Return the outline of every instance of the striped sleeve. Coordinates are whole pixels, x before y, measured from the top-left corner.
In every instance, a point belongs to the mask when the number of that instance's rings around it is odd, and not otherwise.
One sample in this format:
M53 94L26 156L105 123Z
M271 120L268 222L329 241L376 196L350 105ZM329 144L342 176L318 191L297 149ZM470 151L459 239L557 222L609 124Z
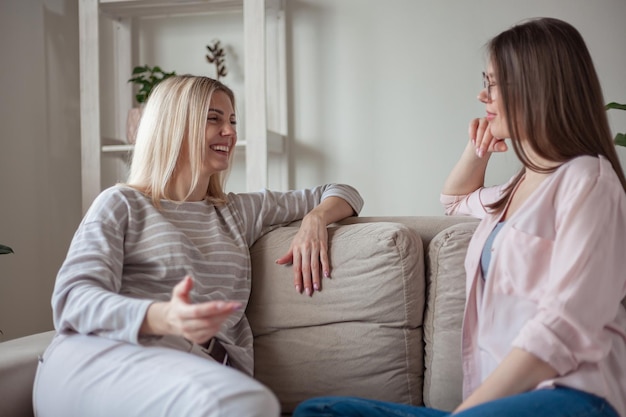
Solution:
M329 184L308 189L280 192L265 190L254 193L230 194L229 199L235 210L241 217L242 229L249 247L269 228L299 220L326 198L333 197L339 197L346 201L353 209L356 214L360 213L363 206L363 200L357 190L350 186L342 184Z
M53 320L57 331L72 331L84 334L92 334L138 344L138 334L147 309L151 301L132 298L118 294L121 287L124 252L124 226L127 222L127 208L117 194L110 192L105 192L96 199L74 236L64 262L58 273L52 297Z

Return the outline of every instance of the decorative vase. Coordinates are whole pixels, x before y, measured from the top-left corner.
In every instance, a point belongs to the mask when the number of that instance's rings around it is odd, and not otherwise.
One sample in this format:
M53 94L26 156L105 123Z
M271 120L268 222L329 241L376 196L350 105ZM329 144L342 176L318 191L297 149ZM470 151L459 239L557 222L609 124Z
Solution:
M127 117L126 130L126 137L129 144L134 144L136 139L137 130L142 113L143 107L137 107L129 109Z

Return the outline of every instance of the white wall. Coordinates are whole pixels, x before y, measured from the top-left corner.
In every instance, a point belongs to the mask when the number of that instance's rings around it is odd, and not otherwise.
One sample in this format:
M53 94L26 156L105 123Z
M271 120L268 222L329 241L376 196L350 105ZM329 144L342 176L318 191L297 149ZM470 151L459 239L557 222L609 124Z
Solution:
M555 16L573 23L587 40L599 72L607 101L626 101L626 51L623 44L626 39L626 0L472 0L288 0L290 129L293 140L293 186L299 188L327 182L345 182L358 187L367 202L362 215L441 215L438 199L440 187L464 146L468 119L484 114L477 97L484 65L482 47L490 37L525 17ZM0 256L0 327L4 340L51 328L49 299L56 273L80 218L80 166L77 2L73 0L0 0L0 53L2 57L0 116L0 243L11 245L17 254ZM172 30L183 36L172 19L162 27L146 21L142 30L167 49L145 48L141 63L160 64L167 70L212 74L204 60L204 46L216 36L236 48L230 57L235 58L240 37L217 22L195 24L195 41L173 51L162 34ZM488 172L488 182L502 182L518 167L513 155L498 155ZM608 113L615 130L626 131L626 111ZM241 85L241 62L234 62L227 83ZM231 185L238 190L241 177L236 171Z
M597 66L607 100L626 102L626 24L626 0L532 0L518 1L472 0L423 1L410 0L288 0L291 22L291 38L292 114L291 121L294 145L295 186L300 187L331 181L341 181L355 185L367 201L362 215L436 215L442 213L439 203L439 192L444 180L465 145L468 120L484 114L484 108L475 98L482 87L481 72L484 68L484 45L489 38L524 18L546 16L561 18L575 25L586 39ZM493 158L488 172L487 183L503 182L518 168L513 152ZM626 131L626 111L610 115L615 127Z
M16 254L0 256L0 328L4 333L0 340L6 340L35 332L52 328L50 313L50 297L56 273L65 255L69 242L80 219L80 165L77 4L76 0L1 0L0 5L0 54L2 63L0 73L0 202L0 243L11 246Z

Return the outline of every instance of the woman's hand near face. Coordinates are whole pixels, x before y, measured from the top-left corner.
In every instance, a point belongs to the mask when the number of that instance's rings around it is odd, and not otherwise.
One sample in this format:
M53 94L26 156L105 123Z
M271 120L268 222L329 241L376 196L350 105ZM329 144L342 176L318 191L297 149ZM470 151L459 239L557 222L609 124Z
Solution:
M301 226L298 232L294 238L287 253L275 262L279 264L293 263L294 283L296 289L300 294L303 290L307 295L311 296L315 290L319 291L321 288L321 276L330 277L330 267L328 259L328 234L325 220L314 211L312 211L303 218Z
M188 275L178 284L174 287L171 300L167 302L157 302L150 305L140 331L141 334L162 335L179 335L194 343L202 344L208 341L218 333L224 321L235 311L241 307L241 302L211 301L192 305L190 298L190 292L193 287L193 279Z
M488 120L485 118L476 118L471 121L469 125L469 137L475 148L476 157L482 158L489 153L496 152L504 152L508 150L508 147L503 139L496 138L491 133Z
M468 130L469 140L461 157L448 176L442 189L442 194L447 195L466 195L478 189L484 185L485 172L489 158L492 152L504 152L509 149L503 139L495 138L491 133L488 120L485 118L477 118L470 121Z

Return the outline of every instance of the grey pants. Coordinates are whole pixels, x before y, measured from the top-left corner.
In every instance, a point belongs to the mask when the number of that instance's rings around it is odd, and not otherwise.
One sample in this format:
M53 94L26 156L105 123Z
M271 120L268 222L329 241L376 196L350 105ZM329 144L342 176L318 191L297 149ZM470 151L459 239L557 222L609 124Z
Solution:
M56 337L45 352L38 365L33 394L33 404L36 417L127 417L197 417L233 417L261 416L277 417L280 412L279 405L274 395L263 385L241 372L217 363L209 357L161 347L145 347L94 336L74 335Z

